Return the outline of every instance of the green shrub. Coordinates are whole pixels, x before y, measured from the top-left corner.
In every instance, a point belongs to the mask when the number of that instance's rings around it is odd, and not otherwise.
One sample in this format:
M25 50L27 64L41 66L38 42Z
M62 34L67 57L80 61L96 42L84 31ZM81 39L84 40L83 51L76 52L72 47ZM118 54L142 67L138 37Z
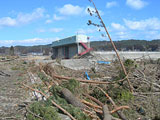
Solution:
M134 61L130 59L126 59L128 60L125 60L124 65L127 67L132 67L134 65Z
M95 97L97 99L103 103L107 102L107 100L105 94L97 88L94 88L91 94L91 96Z
M85 114L78 108L73 106L73 105L67 103L67 101L63 98L62 97L60 93L60 92L62 88L63 87L57 86L53 86L55 87L52 87L50 91L51 91L52 95L53 96L49 98L53 100L67 111L74 117L78 120L91 120L90 117L89 117ZM59 110L59 112L63 112L61 111Z
M12 70L20 70L20 68L16 66L15 66L10 69Z
M30 111L27 115L27 120L41 120L41 119L35 116L36 114L37 115L44 119L45 120L61 120L61 119L58 114L58 113L55 108L51 106L47 106L42 102L36 102L34 103L29 106L29 110L33 113L35 114L35 115L31 114Z
M72 79L70 80L66 83L63 84L62 87L69 89L72 93L77 94L75 93L79 93L80 89L80 82L76 80Z
M27 62L25 61L23 61L23 64L27 64Z
M118 96L118 98L124 101L128 101L134 98L134 97L130 91L125 90L121 90Z
M38 76L43 82L49 82L49 79L41 72L40 73L39 71Z

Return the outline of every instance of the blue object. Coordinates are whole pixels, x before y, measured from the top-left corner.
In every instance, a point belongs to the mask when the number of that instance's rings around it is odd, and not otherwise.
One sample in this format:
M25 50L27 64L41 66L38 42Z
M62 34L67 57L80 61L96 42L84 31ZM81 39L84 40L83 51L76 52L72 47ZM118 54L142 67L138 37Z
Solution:
M87 78L87 80L90 80L90 78L87 72L85 72L85 74Z
M105 61L97 61L98 64L111 64L111 62Z

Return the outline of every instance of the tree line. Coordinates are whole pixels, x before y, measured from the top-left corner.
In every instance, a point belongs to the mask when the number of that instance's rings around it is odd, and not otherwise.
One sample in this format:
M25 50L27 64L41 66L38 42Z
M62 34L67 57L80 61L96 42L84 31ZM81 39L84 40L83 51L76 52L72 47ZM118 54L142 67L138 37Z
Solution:
M145 40L128 40L114 41L114 42L116 46L119 51L160 51L160 39L158 40L147 41ZM43 53L43 55L49 55L49 52L52 52L52 49L51 44L46 45L30 46L22 46L0 47L0 54L11 55L17 54L20 55L31 53ZM96 51L111 51L114 49L109 41L91 41L91 47Z

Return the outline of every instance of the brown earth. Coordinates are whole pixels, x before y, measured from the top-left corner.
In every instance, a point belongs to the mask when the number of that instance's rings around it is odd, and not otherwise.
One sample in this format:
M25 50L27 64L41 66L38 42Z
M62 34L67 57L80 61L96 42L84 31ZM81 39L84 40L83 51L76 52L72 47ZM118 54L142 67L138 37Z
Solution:
M26 99L27 94L24 90L24 88L20 88L20 83L26 80L26 71L27 65L22 61L18 59L16 60L5 62L0 62L0 120L6 120L10 119L17 120L22 120L24 119L22 110L19 110L18 104L22 104Z

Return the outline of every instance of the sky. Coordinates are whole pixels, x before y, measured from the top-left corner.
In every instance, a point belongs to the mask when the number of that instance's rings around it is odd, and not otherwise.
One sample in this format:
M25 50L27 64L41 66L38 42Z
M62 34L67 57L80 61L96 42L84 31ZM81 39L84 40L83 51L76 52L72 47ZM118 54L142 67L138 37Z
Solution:
M100 35L105 33L104 28L98 28L94 26L87 26L88 20L100 25L100 22L96 15L90 16L88 12L87 13L87 8L90 8L91 11L94 11L93 5L87 0L1 0L0 3L0 46L23 45L27 46L30 45L40 45L49 44L56 40L78 34L84 34L90 37L90 41L105 40L110 41L107 37ZM99 11L102 18L110 34L113 41L121 40L134 39L147 40L160 39L160 0L94 0L96 6ZM101 30L99 33L99 29Z

